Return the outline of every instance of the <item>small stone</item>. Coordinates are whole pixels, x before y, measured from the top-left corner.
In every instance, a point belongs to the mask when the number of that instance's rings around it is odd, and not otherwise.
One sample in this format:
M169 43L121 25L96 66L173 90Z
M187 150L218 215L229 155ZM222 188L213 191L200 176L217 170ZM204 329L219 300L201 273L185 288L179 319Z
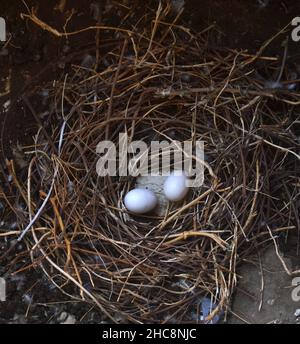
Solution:
M32 303L33 297L29 294L24 294L22 298L23 302L28 305L30 305Z
M300 309L297 309L294 314L295 317L300 317Z
M57 321L61 323L62 322L66 320L68 315L68 313L64 312L62 312L57 319Z
M57 320L62 324L75 324L76 322L76 318L71 314L66 313L68 312L62 312L58 318Z
M3 105L4 112L8 111L8 107L9 108L11 103L10 100L7 100Z

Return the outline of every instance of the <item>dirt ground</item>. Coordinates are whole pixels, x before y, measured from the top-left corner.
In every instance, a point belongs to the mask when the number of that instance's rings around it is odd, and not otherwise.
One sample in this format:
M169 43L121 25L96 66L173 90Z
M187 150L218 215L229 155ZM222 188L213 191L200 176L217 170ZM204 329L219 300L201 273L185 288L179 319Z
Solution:
M59 77L71 61L75 60L78 53L93 48L85 42L93 41L95 33L87 32L69 39L59 39L21 18L20 14L27 12L25 2L14 0L8 2L2 0L0 15L6 20L8 41L0 44L0 69L1 75L0 90L1 168L5 176L5 158L20 158L18 147L32 143L32 135L38 126L34 112L43 120L42 114L47 111L47 104L41 100L46 96L40 93L26 108L21 100L26 94L27 90ZM246 49L254 53L265 41L275 34L300 13L300 3L293 0L247 0L241 1L201 0L174 0L173 3L184 3L184 20L194 31L200 31L214 23L218 32L209 39L212 46L229 47L233 49ZM293 300L292 292L295 288L293 278L286 273L272 245L264 251L254 253L253 258L241 265L240 270L241 281L239 285L226 321L230 323L300 323L300 300ZM14 275L7 268L8 260L13 261L15 255L24 253L25 245L19 244L12 255L0 263L0 275L7 279L7 302L0 302L0 323L100 323L106 321L102 314L89 305L72 301L55 289L39 271L34 269ZM72 31L97 22L104 24L121 21L121 10L115 1L70 1L56 0L54 6L36 0L26 1L28 8L36 7L38 16L60 31L67 30ZM298 250L298 234L281 237L280 254L289 267L295 269L300 267L300 258ZM300 70L300 43L290 42L288 50L287 63L292 68ZM265 53L272 55L283 56L282 42L286 38L286 34L277 37ZM127 1L138 10L147 10L147 5L142 1ZM0 254L13 243L0 239ZM15 222L5 223L0 218L0 228L15 228ZM0 203L1 214L5 211Z
M260 253L250 261L244 263L241 267L239 273L241 277L237 292L233 301L232 308L233 313L228 322L231 324L252 323L265 324L271 323L276 324L299 324L300 320L299 316L300 300L293 300L293 290L295 290L295 286L293 286L293 277L288 276L276 254L275 249L271 247ZM286 258L286 263L291 269L291 261Z

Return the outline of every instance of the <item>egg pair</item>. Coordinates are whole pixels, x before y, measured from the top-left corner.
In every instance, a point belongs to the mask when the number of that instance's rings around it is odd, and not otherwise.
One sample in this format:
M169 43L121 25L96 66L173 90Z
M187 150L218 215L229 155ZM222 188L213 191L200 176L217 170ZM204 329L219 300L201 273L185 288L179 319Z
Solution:
M126 208L130 211L137 214L141 214L149 212L155 208L158 202L156 195L151 190L139 188L135 188L127 193L124 199L124 203ZM184 172L180 171L176 171L166 178L163 189L165 195L168 200L174 202L182 200L186 195L188 191L188 187L186 185L187 178Z

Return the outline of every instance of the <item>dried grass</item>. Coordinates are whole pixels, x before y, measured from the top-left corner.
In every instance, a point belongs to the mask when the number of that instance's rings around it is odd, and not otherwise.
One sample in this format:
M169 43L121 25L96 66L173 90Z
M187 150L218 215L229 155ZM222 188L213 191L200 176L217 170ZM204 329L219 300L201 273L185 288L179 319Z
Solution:
M84 30L112 30L118 33L117 38L102 39L100 45L110 44L107 53L97 54L96 69L75 65L62 80L49 88L56 112L50 126L37 133L29 167L27 183L23 184L19 181L12 161L7 164L13 179L13 192L9 195L3 190L3 196L17 216L22 230L6 232L6 236L17 236L26 242L33 266L41 268L53 283L65 293L76 299L84 299L96 305L114 322L119 314L128 322L196 322L199 301L203 295L211 298L218 306L206 320L227 309L238 279L235 267L256 248L291 230L299 230L299 213L294 204L299 201L299 144L295 133L296 107L300 102L299 93L288 90L266 90L261 79L257 78L256 67L262 64L267 71L279 65L276 59L262 56L263 48L257 56L230 50L210 49L206 37L207 31L197 35L178 23L167 4L141 19L134 29L121 28L91 27L72 33L61 33L44 23L32 13L23 16L57 36L75 35ZM131 139L143 138L146 142L155 139L204 140L206 157L205 182L203 187L193 190L192 197L180 205L171 205L164 216L135 216L127 212L123 204L123 197L134 184L133 177L97 177L95 165L97 161L96 147L99 141L109 139L117 142L119 132L127 132ZM15 211L11 198L22 198L27 207L21 215Z

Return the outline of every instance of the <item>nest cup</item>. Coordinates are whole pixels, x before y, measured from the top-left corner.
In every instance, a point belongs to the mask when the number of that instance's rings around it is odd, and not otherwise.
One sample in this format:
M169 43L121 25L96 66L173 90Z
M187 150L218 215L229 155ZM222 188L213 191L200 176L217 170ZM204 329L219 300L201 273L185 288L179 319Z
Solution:
M134 30L116 28L119 37L103 39L102 45L109 44L109 50L98 58L95 69L74 64L55 86L49 85L50 100L55 106L46 128L47 135L40 129L35 138L35 149L28 170L28 182L15 191L23 193L27 205L26 214L31 220L42 206L42 211L25 236L32 259L63 292L76 299L83 299L96 305L113 321L138 322L201 322L199 303L202 297L209 297L216 306L204 321L208 321L223 310L228 309L230 297L237 283L236 266L257 247L288 226L292 229L296 228L296 214L291 211L290 201L296 179L296 166L299 156L290 148L292 143L296 145L296 135L285 136L285 131L294 120L293 103L299 102L299 93L266 91L255 77L253 66L257 63L272 69L278 61L233 51L208 48L205 34L195 35L183 26L177 24L168 6L149 13L144 22L136 26ZM192 190L187 199L178 204L171 204L163 217L152 214L138 216L128 213L123 204L124 195L135 186L135 176L98 176L96 166L99 156L96 151L98 142L110 139L118 147L119 133L127 133L130 140L144 140L147 144L154 140L204 140L205 160L205 175L203 187ZM283 112L287 114L285 123L277 116ZM28 223L24 219L19 221L23 229ZM284 164L289 167L289 173L279 167Z

